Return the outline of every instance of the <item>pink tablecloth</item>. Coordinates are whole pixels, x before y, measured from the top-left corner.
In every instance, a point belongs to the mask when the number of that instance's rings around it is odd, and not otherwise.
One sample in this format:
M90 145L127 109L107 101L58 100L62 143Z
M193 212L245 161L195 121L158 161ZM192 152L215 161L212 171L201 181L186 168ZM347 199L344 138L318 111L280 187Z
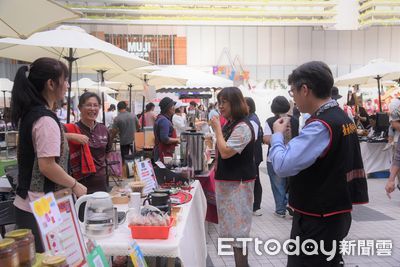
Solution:
M214 167L211 167L213 168L209 171L208 175L197 175L196 177L199 181L203 189L203 191L206 197L207 202L207 206L206 221L218 224L218 217L216 205L215 188L215 181L214 177L215 175Z

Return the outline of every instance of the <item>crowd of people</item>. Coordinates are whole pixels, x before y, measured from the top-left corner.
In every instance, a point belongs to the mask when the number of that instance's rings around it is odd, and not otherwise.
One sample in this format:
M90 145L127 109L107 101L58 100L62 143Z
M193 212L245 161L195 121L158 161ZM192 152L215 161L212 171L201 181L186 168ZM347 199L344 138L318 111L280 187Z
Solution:
M216 196L220 236L238 238L249 237L252 215L263 215L259 210L259 201L262 191L257 184L259 177L258 167L261 159L259 154L260 140L269 145L267 156L267 167L275 202L275 214L280 217L287 216L287 208L293 216L292 229L290 235L291 239L299 238L301 243L308 239L313 239L316 243L325 242L325 249L331 250L335 246L337 252L330 262L323 253L309 254L301 250L300 255L293 254L288 257L288 266L343 266L343 260L339 250L339 241L347 237L351 224L351 212L353 203L368 203L367 183L362 161L356 127L349 127L350 131L343 131L343 127L355 124L332 97L333 77L330 69L325 63L315 61L304 64L293 70L288 80L290 87L289 94L293 99L299 112L309 115L303 126L299 131L299 120L294 116L288 115L290 105L286 98L278 96L272 102L271 109L275 116L268 118L263 132L258 118L254 114L255 110L250 99L245 99L238 88L224 88L218 95L219 112L227 121L222 127L217 116L211 117L211 125L215 132L217 145ZM247 253L243 253L242 243L233 241L234 254L236 266L248 266Z
M85 92L79 99L80 120L74 123L65 123L66 104L54 113L56 103L63 101L67 86L68 68L60 61L48 58L39 58L28 67L23 66L17 72L12 93L12 123L19 127L18 166L19 171L17 194L15 201L17 226L21 228L29 228L38 236L38 229L28 203L48 192L70 187L77 197L98 191L107 191L107 155L111 152L114 139L119 136L121 155L123 159L134 152L135 133L142 127L153 127L155 142L153 153L154 162L172 156L180 140L179 135L189 127L201 128L210 126L215 136L216 146L215 185L220 237L249 237L253 216L262 216L262 190L259 168L264 158L262 145L267 144L266 165L275 204L274 214L279 217L293 216L290 238L303 240L312 239L318 243L323 240L328 251L347 235L350 229L352 204L368 203L367 185L356 128L349 125L360 125L363 129L373 125L373 119L354 95L349 100L347 107L340 108L336 100L341 96L333 85L333 77L330 69L324 62L315 61L306 63L293 70L288 79L289 91L299 113L308 114L307 119L301 124L298 115L284 96L274 98L270 107L273 114L263 125L256 113L256 105L252 98L244 97L240 89L233 87L224 88L217 94L217 103L211 103L207 109L195 102L184 103L165 97L159 102L160 114L155 113L155 104L148 103L143 113L138 116L132 115L124 101L110 106L105 116L105 125L96 121L102 102L96 93ZM327 262L325 254L307 255L302 252L288 257L288 266L342 266L343 261L338 248L333 260ZM400 148L395 153L390 178L386 186L387 194L394 192L395 178L400 171ZM236 266L248 266L247 254L243 254L242 242L233 242ZM400 107L391 112L392 128L400 132ZM39 237L36 242L37 251L44 251ZM86 164L81 164L84 156Z

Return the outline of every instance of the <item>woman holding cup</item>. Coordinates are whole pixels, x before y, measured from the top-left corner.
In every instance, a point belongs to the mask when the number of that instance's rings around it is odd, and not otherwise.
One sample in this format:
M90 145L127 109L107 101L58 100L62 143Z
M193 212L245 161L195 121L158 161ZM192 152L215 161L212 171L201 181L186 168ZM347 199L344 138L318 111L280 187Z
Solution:
M247 118L248 110L241 91L235 87L229 87L222 90L217 97L221 115L227 119L227 123L221 128L219 117L215 116L211 119L211 125L216 135L217 149L217 167L215 176L216 198L219 224L221 237L237 238L242 237L249 237L251 227L253 206L253 193L256 174L254 158L254 148L255 136L253 128L250 122ZM242 252L241 243L234 242L233 247L236 266L248 266L247 257Z

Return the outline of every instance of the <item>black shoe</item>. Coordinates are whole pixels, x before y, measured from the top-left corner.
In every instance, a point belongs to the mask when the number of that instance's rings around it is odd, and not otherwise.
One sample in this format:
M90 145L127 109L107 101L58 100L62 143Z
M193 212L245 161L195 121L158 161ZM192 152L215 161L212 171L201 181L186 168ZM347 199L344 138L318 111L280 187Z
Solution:
M400 191L400 183L399 184L398 182L397 187Z
M286 207L286 209L289 215L293 217L294 213L293 209L289 207Z

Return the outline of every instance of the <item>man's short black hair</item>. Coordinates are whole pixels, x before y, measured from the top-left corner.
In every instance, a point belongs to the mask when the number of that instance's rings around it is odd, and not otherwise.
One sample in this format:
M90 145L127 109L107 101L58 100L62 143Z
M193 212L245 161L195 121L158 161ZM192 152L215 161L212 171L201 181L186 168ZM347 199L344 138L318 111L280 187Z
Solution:
M127 105L125 101L120 101L119 103L118 101L117 107L118 111L123 110L127 108Z
M116 108L114 104L110 104L109 109L108 107L108 111L114 111Z
M327 98L331 96L331 91L334 81L332 73L330 69L326 63L319 61L312 61L301 65L292 71L288 78L288 84L294 86L298 91L304 83L310 89L311 89L315 97L322 99Z
M146 104L145 110L147 111L145 112L149 112L152 111L153 108L155 108L155 104L151 102L147 103L149 104Z

